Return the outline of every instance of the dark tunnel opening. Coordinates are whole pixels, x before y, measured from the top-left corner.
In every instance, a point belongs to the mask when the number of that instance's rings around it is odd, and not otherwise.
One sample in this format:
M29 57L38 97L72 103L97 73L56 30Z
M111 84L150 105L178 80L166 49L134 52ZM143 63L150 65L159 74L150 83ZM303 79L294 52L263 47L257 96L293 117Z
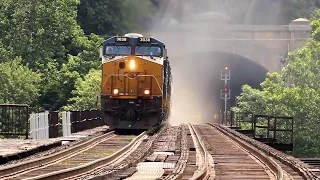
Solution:
M267 70L260 65L250 60L238 55L222 52L210 52L206 53L196 53L188 54L170 59L172 65L173 75L172 111L171 122L176 123L180 123L188 121L180 116L181 113L192 115L197 114L201 114L201 122L213 122L213 114L219 113L220 111L224 112L224 101L220 97L220 90L224 88L224 81L221 80L221 70L223 70L225 66L229 67L231 74L230 86L231 94L231 99L227 101L229 104L228 108L236 105L236 97L240 95L242 85L247 84L255 88L261 88L260 84L266 77Z

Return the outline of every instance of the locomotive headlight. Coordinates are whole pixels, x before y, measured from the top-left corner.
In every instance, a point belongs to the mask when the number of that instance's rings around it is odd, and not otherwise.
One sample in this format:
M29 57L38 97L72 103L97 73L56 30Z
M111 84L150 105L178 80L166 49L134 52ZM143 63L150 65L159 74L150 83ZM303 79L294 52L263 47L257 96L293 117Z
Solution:
M112 93L113 91L113 95L118 95L119 93L119 89L113 89Z
M136 60L130 60L129 64L129 68L133 70L133 68L134 70L136 66L135 61Z
M150 90L146 89L146 91L145 89L143 93L146 95L150 95Z

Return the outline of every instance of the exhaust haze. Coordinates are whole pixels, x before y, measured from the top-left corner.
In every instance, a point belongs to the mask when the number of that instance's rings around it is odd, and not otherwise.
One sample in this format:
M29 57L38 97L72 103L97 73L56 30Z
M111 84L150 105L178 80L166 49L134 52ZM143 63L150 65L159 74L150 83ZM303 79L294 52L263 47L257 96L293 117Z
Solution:
M206 41L202 37L211 37L222 38L228 33L227 26L229 24L280 24L284 22L286 18L279 18L282 14L282 5L281 1L267 0L167 0L159 1L162 8L162 12L156 20L150 34L166 44L168 51L169 60L171 64L173 76L171 103L172 101L171 112L169 122L174 125L191 122L194 123L213 122L213 114L217 113L221 110L220 90L224 83L220 80L220 71L225 65L232 66L233 62L242 63L242 59L236 56L222 55L214 49L213 44L220 42ZM254 78L254 75L246 79L242 80L243 84L250 84L250 78ZM265 71L261 71L262 75L256 84L261 82L265 76ZM180 49L180 52L170 50L173 49Z

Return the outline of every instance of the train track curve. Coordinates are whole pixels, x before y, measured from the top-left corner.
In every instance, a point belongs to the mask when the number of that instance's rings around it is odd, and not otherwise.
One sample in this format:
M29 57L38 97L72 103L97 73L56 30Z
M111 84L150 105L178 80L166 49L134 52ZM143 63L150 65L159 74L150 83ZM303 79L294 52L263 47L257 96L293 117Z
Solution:
M50 156L32 160L23 163L19 163L6 167L7 166L0 168L0 177L6 179L58 179L76 177L82 174L93 170L101 166L105 166L125 155L129 151L136 147L138 143L147 137L146 132L143 133L138 136L129 136L117 135L110 131L109 133L102 135L88 141L84 142L69 149L50 155Z

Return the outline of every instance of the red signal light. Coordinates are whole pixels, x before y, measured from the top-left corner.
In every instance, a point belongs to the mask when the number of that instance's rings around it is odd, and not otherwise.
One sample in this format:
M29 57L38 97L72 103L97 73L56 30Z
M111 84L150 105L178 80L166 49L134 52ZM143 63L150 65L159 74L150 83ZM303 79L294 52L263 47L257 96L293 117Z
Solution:
M226 85L223 90L225 91L223 92L228 92L229 89Z
M226 67L223 69L228 70L229 69L228 66L224 66Z

